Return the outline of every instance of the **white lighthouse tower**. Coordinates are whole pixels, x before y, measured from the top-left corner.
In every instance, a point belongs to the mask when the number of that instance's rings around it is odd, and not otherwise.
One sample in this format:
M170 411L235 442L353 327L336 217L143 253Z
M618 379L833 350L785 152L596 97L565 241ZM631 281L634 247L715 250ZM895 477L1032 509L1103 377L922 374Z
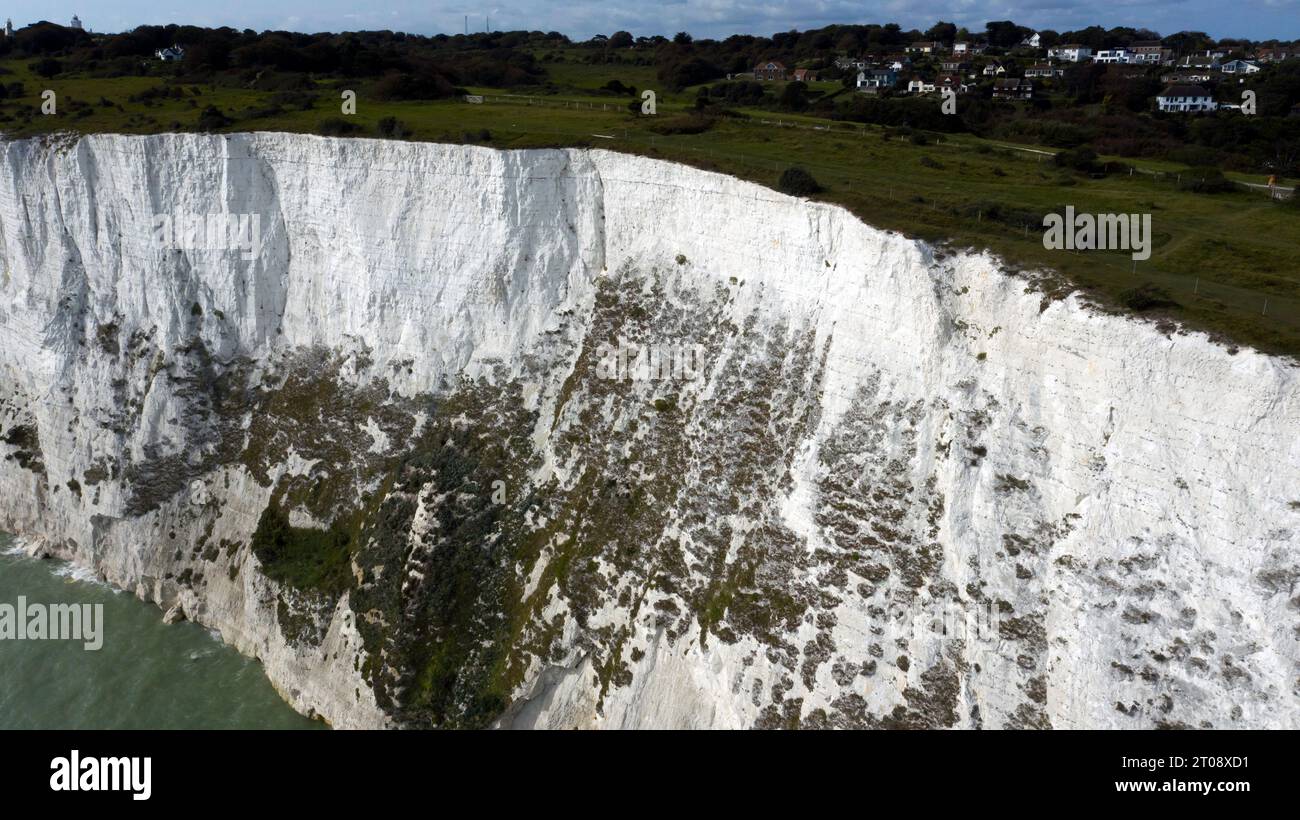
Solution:
M71 20L70 26L71 28L80 30L83 29L82 23L78 16L74 15Z
M7 19L5 24L4 35L6 38L10 38L14 36L14 31L12 21L11 19Z

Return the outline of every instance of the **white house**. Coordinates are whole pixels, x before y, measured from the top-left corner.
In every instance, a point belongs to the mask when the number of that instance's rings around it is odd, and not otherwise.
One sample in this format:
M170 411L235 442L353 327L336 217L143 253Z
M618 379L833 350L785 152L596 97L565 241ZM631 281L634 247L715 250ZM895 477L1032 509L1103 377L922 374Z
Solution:
M1211 112L1216 110L1217 106L1209 91L1199 85L1183 84L1173 84L1166 87L1157 97L1157 104L1160 111L1171 112Z
M918 76L914 76L909 81L907 87L908 93L915 94L924 94L933 93L936 89L934 82L926 80Z
M1066 62L1081 62L1090 58L1093 52L1090 47L1077 44L1066 44L1052 47L1048 49L1048 57Z
M1224 63L1220 66L1220 71L1224 74L1251 74L1261 71L1261 66L1247 61L1238 59L1229 61Z
M1135 55L1127 49L1121 48L1099 50L1094 56L1093 60L1098 63L1111 63L1126 64L1131 62L1135 62Z
M1021 41L1020 46L1037 49L1041 47L1040 35L1036 32Z
M952 52L956 55L976 55L983 54L986 49L985 45L981 43L959 41L954 43Z
M172 47L161 49L156 51L156 56L163 61L178 61L184 58L184 48L174 44Z
M1025 78L1050 78L1063 76L1064 70L1058 67L1048 64L1035 64L1024 69L1024 74Z
M857 76L856 86L858 90L877 90L885 88L893 88L897 81L897 74L891 69L872 69L860 72Z
M993 61L986 65L982 71L983 76L990 77L996 77L1006 74L1006 68L996 61Z

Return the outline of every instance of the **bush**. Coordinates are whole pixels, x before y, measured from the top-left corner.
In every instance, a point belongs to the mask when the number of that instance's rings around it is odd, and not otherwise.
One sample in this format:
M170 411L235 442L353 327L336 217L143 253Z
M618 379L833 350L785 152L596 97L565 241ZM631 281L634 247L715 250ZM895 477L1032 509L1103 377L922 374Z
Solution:
M1058 167L1085 173L1092 173L1099 170L1096 152L1085 145L1077 148L1059 151L1053 158L1053 163Z
M402 121L394 117L390 116L382 118L377 124L376 128L379 135L384 138L401 139L408 137L412 133L408 126Z
M1118 298L1123 305L1134 311L1143 311L1157 308L1172 307L1178 307L1179 303L1165 290L1151 283L1145 283L1137 287L1126 290L1120 293Z
M783 172L778 181L778 189L785 193L796 196L810 196L822 190L822 188L808 171L798 166L792 166Z
M1198 167L1181 172L1178 185L1180 190L1211 194L1229 192L1235 190L1235 184L1224 176L1220 169L1212 167Z
M40 77L48 79L62 73L63 69L62 63L55 59L51 58L45 58L29 65L29 69Z
M213 105L208 105L201 113L197 122L197 127L203 131L214 131L224 127L233 121Z
M359 133L362 129L360 125L340 117L331 117L323 120L318 124L317 133L323 136L346 136Z

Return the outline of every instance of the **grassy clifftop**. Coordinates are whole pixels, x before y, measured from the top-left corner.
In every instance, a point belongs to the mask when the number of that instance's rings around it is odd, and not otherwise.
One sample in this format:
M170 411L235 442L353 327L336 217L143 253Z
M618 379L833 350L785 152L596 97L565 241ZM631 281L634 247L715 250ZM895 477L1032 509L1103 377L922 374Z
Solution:
M63 131L143 134L193 130L238 131L264 130L478 143L505 149L553 146L590 146L663 158L723 172L775 187L782 172L795 164L808 170L822 188L815 197L841 204L872 225L960 248L988 248L1018 267L1052 272L1040 285L1049 295L1081 287L1102 306L1159 318L1172 333L1180 326L1207 331L1229 344L1250 345L1269 352L1300 356L1300 202L1271 200L1264 192L1243 188L1208 194L1192 183L1202 171L1142 160L1085 171L1059 166L1051 149L989 141L968 135L948 135L862 125L739 107L702 114L694 112L695 89L659 96L657 117L636 116L627 107L635 98L601 91L612 75L602 66L570 66L554 75L547 94L530 95L473 87L484 101L472 104L459 97L435 101L382 102L358 96L355 115L342 114L343 83L322 83L292 92L164 82L150 76L38 78L22 59L0 62L0 84L22 84L22 93L0 101L0 129L13 138ZM1151 213L1154 241L1151 259L1134 263L1127 252L1047 250L1043 245L1042 216L1070 205L1082 213ZM57 114L41 114L42 91L56 92ZM1264 182L1230 174L1236 181Z

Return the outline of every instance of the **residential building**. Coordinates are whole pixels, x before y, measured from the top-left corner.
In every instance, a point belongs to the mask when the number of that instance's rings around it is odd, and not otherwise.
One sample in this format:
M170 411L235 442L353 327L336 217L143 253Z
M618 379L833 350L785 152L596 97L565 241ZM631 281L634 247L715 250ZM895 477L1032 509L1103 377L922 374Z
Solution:
M857 76L856 86L858 90L872 89L877 90L884 88L893 88L897 82L897 73L891 69L870 69L860 72Z
M1093 52L1091 48L1078 44L1067 44L1052 47L1048 49L1048 58L1058 60L1065 62L1081 62L1090 58Z
M1173 50L1163 47L1160 41L1135 41L1130 45L1129 50L1133 56L1130 62L1146 65L1166 65L1173 61Z
M1187 70L1179 70L1161 75L1161 82L1167 85L1172 84L1203 84L1212 82L1218 79L1218 76L1207 71Z
M179 61L183 59L184 55L184 49L176 44L168 48L159 49L155 53L159 60L166 61Z
M911 94L924 94L933 93L936 89L934 82L923 78L919 76L914 76L909 79L907 86L907 92Z
M953 54L966 56L983 54L987 47L981 43L960 41L953 44Z
M953 73L965 73L971 71L972 64L966 61L955 59L950 59L942 62L941 67L944 72Z
M1033 90L1032 82L1026 79L1018 78L1003 78L995 80L992 94L994 99L1013 100L1028 100L1032 98Z
M1220 67L1220 71L1224 74L1252 74L1260 71L1261 67L1254 63L1239 59L1230 61L1223 63Z
M1063 76L1065 69L1049 64L1035 64L1024 69L1024 76L1027 78L1050 78Z
M776 81L783 81L787 79L787 69L783 64L778 61L768 61L757 65L754 70L755 78L759 80Z
M1267 47L1257 49L1255 55L1256 59L1261 63L1279 62L1295 56L1300 53L1297 49L1284 47Z
M906 52L913 53L930 54L943 52L944 48L942 43L935 41L919 41L911 44L906 48Z
M795 69L793 73L793 77L795 81L807 83L816 81L818 76L816 72L809 69Z
M995 77L1003 75L1007 72L1005 68L1000 62L993 61L984 66L981 73L986 77Z
M1157 104L1160 111L1185 113L1190 112L1207 112L1214 111L1217 107L1211 94L1208 90L1198 85L1186 84L1171 84L1157 95Z
M1127 48L1116 48L1114 49L1105 49L1097 51L1093 58L1096 63L1114 63L1125 64L1133 61L1133 55Z

